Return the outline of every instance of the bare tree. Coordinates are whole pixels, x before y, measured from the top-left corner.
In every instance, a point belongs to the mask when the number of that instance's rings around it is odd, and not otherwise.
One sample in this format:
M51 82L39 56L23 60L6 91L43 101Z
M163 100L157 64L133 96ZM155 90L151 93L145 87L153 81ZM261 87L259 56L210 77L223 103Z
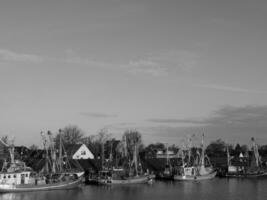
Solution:
M123 137L125 138L128 152L132 153L134 151L135 145L137 148L138 149L143 146L142 143L142 135L136 130L127 130L126 132L125 130Z
M31 150L38 150L38 146L34 144L33 144L28 148Z
M62 141L65 147L66 146L76 144L82 143L84 140L84 134L83 132L78 126L74 125L71 125L67 126L61 130L58 131L60 132L56 135L55 140L55 144L57 148L59 145L60 135L62 139Z
M102 129L95 135L91 135L83 138L83 143L85 143L96 157L101 157L102 161L104 158L104 146L107 141L111 138L111 134L108 133L106 129Z
M1 137L2 143L3 141L6 145L7 144L9 143L9 139L8 135L3 136Z

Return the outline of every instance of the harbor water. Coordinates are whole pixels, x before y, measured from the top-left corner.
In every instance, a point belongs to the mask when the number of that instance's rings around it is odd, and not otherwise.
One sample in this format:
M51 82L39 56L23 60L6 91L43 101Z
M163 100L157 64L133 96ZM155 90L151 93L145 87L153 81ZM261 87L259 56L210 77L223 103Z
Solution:
M142 184L118 186L105 186L83 185L80 188L71 190L50 191L23 193L14 193L0 194L0 200L75 200L130 200L172 200L176 199L183 200L193 200L197 199L210 200L224 200L228 199L235 200L267 200L267 179L232 179L214 178L216 179L199 182L170 182L156 181L152 184Z

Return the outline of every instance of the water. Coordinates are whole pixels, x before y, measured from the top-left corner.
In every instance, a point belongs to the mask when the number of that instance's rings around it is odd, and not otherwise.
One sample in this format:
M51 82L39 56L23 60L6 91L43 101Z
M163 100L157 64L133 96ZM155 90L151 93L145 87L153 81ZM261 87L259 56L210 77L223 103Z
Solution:
M175 199L184 200L193 200L197 199L210 200L224 200L228 199L235 200L245 200L249 199L262 200L267 200L267 179L222 179L216 178L216 179L199 182L167 182L155 181L152 185L144 184L121 186L82 186L81 189L67 190L57 191L10 194L0 194L0 200L78 200L149 200L171 200Z

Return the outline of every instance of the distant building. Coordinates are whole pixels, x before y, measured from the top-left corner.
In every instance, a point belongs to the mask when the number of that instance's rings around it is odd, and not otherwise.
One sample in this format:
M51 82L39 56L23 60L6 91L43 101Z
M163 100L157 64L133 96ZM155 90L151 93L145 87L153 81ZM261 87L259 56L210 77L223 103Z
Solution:
M156 154L156 158L167 158L168 155L168 158L177 158L178 157L177 154L174 153L174 151L170 150L168 152L165 150L166 151L160 150L158 150Z
M94 156L87 146L84 144L76 144L72 145L68 145L66 148L67 153L70 158L73 159L77 160L82 159L94 159Z

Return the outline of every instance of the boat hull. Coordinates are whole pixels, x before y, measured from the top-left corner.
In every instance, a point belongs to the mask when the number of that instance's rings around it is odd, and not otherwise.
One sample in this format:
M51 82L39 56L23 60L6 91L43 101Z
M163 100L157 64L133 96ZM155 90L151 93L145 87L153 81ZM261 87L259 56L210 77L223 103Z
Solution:
M238 174L226 173L224 177L231 178L256 178L267 177L267 173L258 173L242 174Z
M156 176L156 179L159 180L167 180L165 181L170 180L174 180L174 176L172 175L168 175L158 174L160 175Z
M179 181L196 181L207 180L212 179L216 176L217 172L216 171L205 175L197 175L195 176L191 175L193 176L189 175L176 175L174 176L174 180Z
M80 178L74 181L68 181L56 183L39 185L28 184L22 185L16 185L0 184L0 193L7 193L24 192L43 191L54 190L73 189L79 187L80 184L82 179Z
M134 184L147 183L151 181L152 179L150 177L146 176L140 176L136 177L132 177L123 179L99 179L98 182L99 184L108 185L119 185Z

